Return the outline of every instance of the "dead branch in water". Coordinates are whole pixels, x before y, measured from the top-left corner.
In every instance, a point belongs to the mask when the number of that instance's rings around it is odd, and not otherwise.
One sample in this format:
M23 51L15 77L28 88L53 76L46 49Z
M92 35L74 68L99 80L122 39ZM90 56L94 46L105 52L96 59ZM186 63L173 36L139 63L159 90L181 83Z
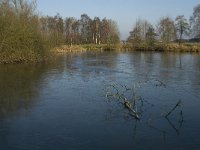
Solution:
M154 85L157 86L161 87L161 86L166 88L166 84L164 82L157 79L155 81L158 83Z
M111 97L116 99L119 100L120 103L129 111L129 115L134 117L134 118L139 120L140 119L139 114L136 110L136 101L135 103L136 99L134 97L133 101L133 105L132 102L125 97L124 92L124 91L122 92L120 92L118 88L117 89L116 85L111 85L109 86L113 88L109 90L111 91L107 91L106 97L108 98ZM125 88L125 91L125 92L131 90L130 88L126 88L128 87L126 86L119 85L123 88Z
M140 118L137 112L135 111L137 110L134 110L130 101L126 100L124 100L124 103L123 103L126 109L127 108L129 111L129 115L133 116L134 117L139 120Z

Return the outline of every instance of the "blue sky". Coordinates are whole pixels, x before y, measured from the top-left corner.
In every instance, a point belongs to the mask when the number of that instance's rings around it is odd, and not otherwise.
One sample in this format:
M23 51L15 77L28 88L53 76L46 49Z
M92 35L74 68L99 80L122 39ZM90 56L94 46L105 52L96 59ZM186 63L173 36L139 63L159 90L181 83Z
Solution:
M118 24L121 36L122 39L126 39L135 22L139 18L146 19L155 25L159 20L162 16L168 16L174 18L178 15L185 15L188 19L192 15L193 11L193 7L200 3L200 0L38 0L37 2L39 11L41 15L55 15L58 13L64 17L73 17L80 18L80 15L84 13L88 14L92 18L96 16L103 18L105 17L111 19L115 20Z

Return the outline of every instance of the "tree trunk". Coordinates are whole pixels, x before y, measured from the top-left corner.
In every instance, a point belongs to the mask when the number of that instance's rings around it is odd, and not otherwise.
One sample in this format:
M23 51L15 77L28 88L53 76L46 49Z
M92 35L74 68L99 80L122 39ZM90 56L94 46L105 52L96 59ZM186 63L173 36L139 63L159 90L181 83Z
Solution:
M71 45L72 47L73 44L73 40L71 36L70 46Z
M96 34L95 40L95 44L97 44L98 40L98 38Z
M100 46L101 42L101 35L99 33L99 39L98 43Z
M180 37L179 41L179 45L181 45L183 32L183 26L181 25Z

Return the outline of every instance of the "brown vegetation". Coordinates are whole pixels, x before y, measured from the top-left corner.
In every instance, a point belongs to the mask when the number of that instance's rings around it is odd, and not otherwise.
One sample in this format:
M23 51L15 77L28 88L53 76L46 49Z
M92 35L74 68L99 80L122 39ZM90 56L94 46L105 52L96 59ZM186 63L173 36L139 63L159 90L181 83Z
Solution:
M92 44L96 45L107 44L107 45L116 44L120 41L118 28L116 22L110 19L105 18L101 20L98 16L92 19L86 14L81 15L81 19L78 19L71 17L64 19L58 14L54 16L46 16L40 17L36 12L36 2L33 0L2 0L0 3L0 63L14 63L31 62L35 62L46 61L48 57L52 55L50 50L54 48L54 52L63 52L82 51L86 49L82 46L73 46L78 45ZM64 46L58 47L61 45L70 45L68 46Z
M41 35L38 29L38 18L35 14L34 11L35 7L35 3L33 2L29 3L25 1L21 0L15 0L11 1L5 0L1 2L0 3L0 57L0 63L15 63L31 61L35 62L36 61L40 61L45 59L46 49L44 42L41 38Z
M63 53L67 53L76 51L95 50L146 50L163 51L186 52L200 52L200 45L197 43L184 43L183 37L187 36L196 39L200 39L200 5L197 5L194 9L193 15L190 20L190 22L182 15L177 16L175 20L174 20L169 17L163 17L156 26L156 27L146 20L138 20L130 33L130 35L125 43L120 45L120 40L118 27L116 22L110 19L105 18L101 19L98 17L91 18L86 14L82 14L79 19L71 17L63 18L58 14L54 16L39 16L36 12L36 4L35 0L2 0L0 3L0 63L13 63L46 61L52 54L51 48L54 52ZM179 42L179 46L176 42L174 41ZM59 46L64 45L66 46Z
M74 53L80 52L84 52L87 50L81 46L77 45L72 46L66 45L61 45L63 46L56 47L52 49L52 52L58 54Z

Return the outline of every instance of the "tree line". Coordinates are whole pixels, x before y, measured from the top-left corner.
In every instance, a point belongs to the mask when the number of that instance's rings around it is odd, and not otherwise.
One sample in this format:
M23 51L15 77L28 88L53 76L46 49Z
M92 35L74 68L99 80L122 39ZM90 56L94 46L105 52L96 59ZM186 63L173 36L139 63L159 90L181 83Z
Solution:
M91 18L86 14L82 14L80 18L68 17L64 18L58 14L54 16L40 16L37 12L37 7L36 0L0 0L0 63L9 63L10 59L13 62L45 60L48 55L51 48L58 46L62 44L70 45L97 44L95 45L106 44L108 45L120 43L120 36L117 23L113 20L105 18L102 19L98 17ZM135 46L148 46L152 47L157 43L161 42L162 43L167 44L173 41L178 41L180 44L187 35L196 39L200 38L200 4L194 7L193 14L189 20L184 17L184 15L177 16L175 20L169 17L164 17L160 19L159 23L155 26L146 20L137 20L127 40L130 43Z
M168 44L175 41L179 43L180 45L184 40L184 38L192 38L194 41L200 39L200 4L194 7L193 15L189 18L191 19L186 19L184 15L180 15L178 16L173 20L172 18L168 17L164 17L160 19L158 24L156 26L152 25L149 21L145 20L141 20L141 19L137 20L133 28L130 32L129 36L127 40L128 42L133 44L135 47L140 46L147 46L152 47L156 44L154 43L159 43Z
M58 14L56 16L52 17L51 16L41 17L40 20L41 29L42 33L48 37L52 37L53 38L51 43L54 41L56 45L60 43L64 43L69 45L78 44L115 44L119 43L120 40L118 27L116 22L110 19L103 18L102 20L98 17L94 17L94 19L92 19L86 14L82 14L80 18L81 19L79 19L72 17L68 17L64 19Z
M82 14L79 20L78 18L70 17L63 18L58 14L54 16L40 16L37 12L37 7L36 0L0 0L0 63L5 63L27 61L36 61L45 59L48 55L51 48L64 44L70 45L77 44L114 44L119 43L120 37L118 27L116 22L110 19L105 18L101 19L98 17L91 18L86 14Z

